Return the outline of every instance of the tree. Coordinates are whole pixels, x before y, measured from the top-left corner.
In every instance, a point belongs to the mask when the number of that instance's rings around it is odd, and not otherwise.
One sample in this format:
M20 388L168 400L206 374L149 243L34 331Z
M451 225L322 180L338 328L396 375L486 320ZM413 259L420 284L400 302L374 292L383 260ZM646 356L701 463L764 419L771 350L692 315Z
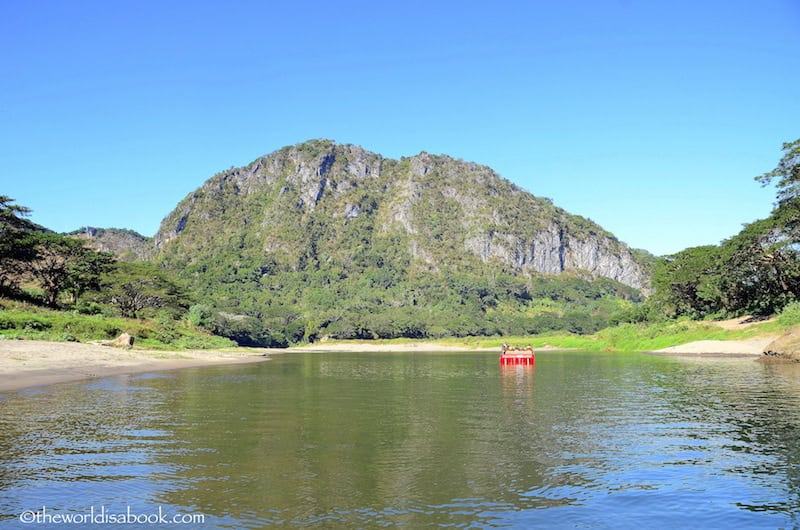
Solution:
M652 286L655 290L650 303L655 305L669 317L687 316L699 318L718 312L722 306L720 287L721 260L719 247L710 245L690 248L667 257L653 268Z
M119 286L115 293L111 295L110 302L117 307L121 315L125 317L136 318L141 311L146 308L161 308L164 304L164 299L160 296L152 292L154 289L153 280L140 279L124 283Z
M68 286L68 281L70 274L70 262L76 259L83 247L79 241L54 234L38 234L35 250L36 257L30 264L30 273L39 283L45 294L45 303L53 308L57 305L59 296Z
M102 275L111 270L116 260L111 252L98 252L82 246L68 263L68 278L65 292L71 293L73 303L76 303L83 294L88 291L99 291L102 287Z
M165 271L149 263L140 263L120 262L102 278L107 288L103 293L102 300L116 307L122 316L136 318L147 309L168 309L174 314L184 314L191 303L190 297L183 285Z
M82 242L74 238L48 233L40 233L35 236L35 258L29 263L28 271L39 283L45 294L45 303L53 308L57 305L60 295L65 292L71 293L74 302L89 289L100 290L100 276L109 270L114 259L110 253L101 253L85 247Z
M776 186L778 190L778 208L790 205L797 207L797 202L800 197L800 139L794 140L796 141L784 143L782 147L784 154L778 165L772 170L755 178L765 186L772 183L777 179Z
M7 196L0 195L0 293L7 293L15 291L24 271L25 264L30 262L35 256L34 248L35 241L31 234L36 229L36 225L24 218L31 213L28 208L13 204L14 200Z
M733 311L746 312L762 315L769 315L780 311L784 306L800 297L800 257L793 240L784 229L779 219L774 216L767 219L751 223L739 234L723 243L722 250L725 255L721 272L722 281L721 286L726 306Z

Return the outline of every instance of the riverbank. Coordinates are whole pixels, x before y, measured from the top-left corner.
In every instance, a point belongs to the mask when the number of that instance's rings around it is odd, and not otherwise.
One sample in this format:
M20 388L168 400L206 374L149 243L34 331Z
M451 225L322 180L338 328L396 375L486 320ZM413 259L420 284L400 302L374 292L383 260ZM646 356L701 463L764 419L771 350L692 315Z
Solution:
M0 392L77 380L197 367L259 362L268 360L270 355L297 352L345 352L349 353L428 352L442 353L453 352L500 352L497 346L462 345L422 341L416 342L374 341L339 341L282 349L242 349L166 351L115 348L101 345L69 342L52 342L32 340L0 340ZM776 337L771 335L737 340L701 340L647 352L648 354L680 357L746 357L759 358ZM536 352L556 351L575 348L548 347L535 347Z
M678 357L724 357L728 358L745 357L751 357L756 358L763 357L765 349L774 341L776 337L762 337L744 340L702 340L662 349L648 352L647 354Z
M0 392L17 390L25 388L94 378L197 367L261 362L269 359L274 350L236 349L215 351L210 350L162 351L117 348L91 344L68 342L53 342L30 340L1 340L0 345Z

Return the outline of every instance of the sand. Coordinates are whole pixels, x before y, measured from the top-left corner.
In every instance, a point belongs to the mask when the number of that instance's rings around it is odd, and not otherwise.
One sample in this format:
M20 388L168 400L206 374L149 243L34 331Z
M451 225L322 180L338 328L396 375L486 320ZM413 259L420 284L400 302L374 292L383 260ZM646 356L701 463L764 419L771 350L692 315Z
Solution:
M650 352L650 354L685 357L761 357L767 345L774 341L776 337L763 337L745 340L732 340L728 341L712 340L706 340L698 341Z
M16 390L36 386L101 377L196 367L258 362L267 360L273 352L268 350L192 351L169 352L135 349L124 349L91 344L51 342L27 340L0 340L0 392Z

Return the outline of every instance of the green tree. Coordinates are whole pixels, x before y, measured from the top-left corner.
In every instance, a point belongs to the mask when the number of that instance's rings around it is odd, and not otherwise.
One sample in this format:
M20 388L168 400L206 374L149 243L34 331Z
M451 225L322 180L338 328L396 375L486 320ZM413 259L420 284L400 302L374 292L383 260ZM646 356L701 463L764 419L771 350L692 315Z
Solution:
M784 153L777 166L772 170L755 178L765 186L774 182L778 191L778 208L789 206L796 208L798 199L800 199L800 138L792 142L783 143L782 149Z
M65 292L71 293L74 301L82 294L90 289L100 289L100 276L108 270L114 261L109 253L99 253L83 246L82 242L73 238L50 233L36 234L34 247L35 257L29 264L28 271L45 293L45 303L53 308L58 305L60 295Z
M665 258L654 267L652 284L655 291L650 303L656 305L669 317L687 316L699 318L718 312L722 307L722 294L720 290L721 274L721 252L719 247L710 245L690 248Z
M31 213L28 208L14 204L14 200L8 196L0 195L0 294L8 294L15 291L28 263L35 258L35 240L32 236L33 231L38 227L25 218Z
M161 309L168 310L173 316L177 317L185 313L191 302L191 297L183 284L167 272L150 263L141 263L119 262L109 273L104 276L103 282L106 286L101 299L115 307L122 316L137 318L147 311L154 317L154 310Z
M723 243L722 251L725 256L721 273L721 286L726 306L733 312L744 312L762 315L768 315L778 312L787 304L797 299L800 294L800 261L794 239L790 237L779 219L774 216L767 219L751 223L739 234Z

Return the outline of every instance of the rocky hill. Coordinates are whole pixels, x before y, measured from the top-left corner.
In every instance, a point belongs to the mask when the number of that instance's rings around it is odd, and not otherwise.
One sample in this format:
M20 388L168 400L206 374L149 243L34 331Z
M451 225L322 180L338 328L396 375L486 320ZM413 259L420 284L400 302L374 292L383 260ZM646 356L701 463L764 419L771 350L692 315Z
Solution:
M69 234L87 242L88 246L99 251L114 253L120 259L124 261L143 261L151 259L154 255L155 251L153 240L134 231L126 229L85 227Z
M567 212L509 182L488 167L429 153L393 160L352 145L339 145L329 140L315 140L278 150L243 167L220 172L182 200L164 220L152 241L130 232L93 229L83 231L97 249L111 250L127 258L149 259L181 276L201 306L198 314L213 315L213 330L242 344L274 346L333 338L373 338L532 334L558 330L590 334L632 308L649 281L639 254L591 221Z
M334 264L350 271L359 259L381 259L375 248L391 247L391 255L407 262L411 271L472 270L483 265L495 265L525 276L535 273L557 274L580 269L595 277L606 277L636 288L646 287L648 279L638 258L628 247L592 221L569 213L507 181L487 166L424 153L395 161L352 145L340 145L328 140L316 140L281 149L246 166L217 174L186 198L166 217L154 239L159 255L174 268L200 268L219 261L221 255L238 257L231 265L238 270L250 267L255 275L276 271L316 270Z

